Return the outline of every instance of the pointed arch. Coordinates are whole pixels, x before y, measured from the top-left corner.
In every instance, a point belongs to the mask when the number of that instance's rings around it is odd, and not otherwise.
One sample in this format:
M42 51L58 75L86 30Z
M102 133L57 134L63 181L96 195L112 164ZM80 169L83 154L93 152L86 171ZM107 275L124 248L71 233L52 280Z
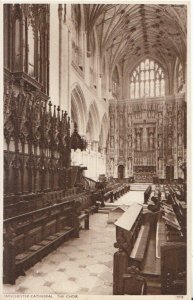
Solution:
M130 86L130 97L131 99L135 99L149 97L156 97L165 96L166 92L166 84L165 86L166 77L165 73L162 67L154 60L147 57L140 61L140 63L134 68L130 74L129 82Z
M174 71L173 85L174 87L174 93L178 93L182 91L184 82L185 82L185 71L182 63L178 57L177 58L175 62Z
M86 135L88 140L93 141L98 141L99 139L100 120L98 109L96 104L94 100L90 105L88 112L88 119L86 129Z
M111 78L112 78L112 93L116 96L118 96L120 91L120 86L121 76L120 71L118 66L116 65L113 70Z
M80 134L85 134L86 125L86 121L87 109L85 98L81 88L79 84L77 82L73 87L71 93L71 114L72 128L75 121L76 122L78 126L78 130Z
M134 60L133 63L131 61L129 65L130 66L129 69L127 65L127 69L128 75L130 77L134 70L139 64L147 59L152 60L160 66L163 70L166 75L168 75L168 72L167 65L164 64L159 58L154 56L155 55L149 55L145 56L142 58L137 59L139 60Z

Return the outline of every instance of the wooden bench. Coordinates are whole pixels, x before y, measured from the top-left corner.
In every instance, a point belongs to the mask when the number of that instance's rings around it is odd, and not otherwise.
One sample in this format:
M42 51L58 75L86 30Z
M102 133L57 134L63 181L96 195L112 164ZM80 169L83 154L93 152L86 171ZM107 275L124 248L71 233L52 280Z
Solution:
M58 247L63 242L71 236L78 237L79 231L79 222L77 217L75 201L65 201L65 202L57 204L31 212L4 220L4 283L14 284L17 277L25 272L26 269L33 265L43 257Z
M63 189L58 191L33 193L27 194L18 195L10 196L5 196L4 199L4 218L8 218L39 209L58 203L63 202L64 197L65 193Z
M133 264L137 266L137 267L141 269L142 265L145 255L149 239L150 233L150 223L146 223L145 225L142 225L139 232L135 243L131 253L130 256L131 264Z
M34 193L10 196L4 196L4 219L10 218L21 214L26 213L52 205L66 201L73 200L80 201L82 205L82 209L88 209L92 206L96 206L94 202L92 201L90 192L86 192L84 191L78 194L74 193L78 189L71 189L71 193L63 190L44 192L38 193Z
M148 235L146 227L142 230L143 226L144 218L141 204L133 203L119 219L115 222L116 228L116 242L113 247L120 249L114 253L113 282L113 295L127 294L127 290L129 290L129 286L125 285L125 289L123 288L124 284L124 280L129 281L123 276L128 267L133 265L137 268L140 262L145 251L144 249L142 254L138 252L138 251L144 242L147 246L147 242L145 239ZM137 261L133 260L133 257L138 259ZM134 294L137 290L133 290ZM141 293L139 290L137 293ZM143 240L142 242L141 237Z
M101 203L100 207L104 207L106 202L110 200L111 203L118 199L122 195L130 190L130 188L129 184L125 183L115 183L111 184L103 189L99 189L98 191L94 191L92 194L92 197L93 201L97 202L97 201Z

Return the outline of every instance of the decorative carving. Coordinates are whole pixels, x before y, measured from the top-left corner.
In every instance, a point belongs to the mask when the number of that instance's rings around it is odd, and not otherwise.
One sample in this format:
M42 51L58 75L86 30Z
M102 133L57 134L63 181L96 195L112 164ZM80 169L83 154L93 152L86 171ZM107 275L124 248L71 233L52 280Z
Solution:
M140 276L140 269L135 266L130 266L132 267L128 267L125 274L123 274L123 290L122 294L125 295L145 295L147 291L147 285L146 281L144 277Z
M114 148L114 137L112 135L110 138L110 147L113 148Z
M113 129L115 128L115 123L114 116L110 116L110 128Z
M114 126L119 129L113 133L111 130L111 134L118 142L118 153L114 149L114 155L118 154L118 159L122 159L125 157L133 157L132 166L129 172L130 176L136 174L136 176L143 181L152 181L152 176L157 174L159 176L165 176L163 167L167 160L167 157L173 160L175 154L183 159L185 154L184 149L186 141L184 124L186 118L184 101L182 98L178 99L169 99L149 100L144 101L140 98L137 102L132 100L126 104L124 103L118 103L117 108L117 115L115 111L113 117L118 116L114 121L118 123ZM149 166L155 168L153 173L147 173L142 170L143 174L135 173L133 167L137 166ZM173 164L178 169L178 163L176 158ZM126 107L126 114L122 113L124 104ZM130 164L127 160L127 170ZM127 130L124 130L123 121ZM125 145L121 140L126 141ZM111 146L109 150L111 151Z
M75 152L78 149L82 150L80 151L86 150L87 145L86 140L85 140L82 138L81 137L78 133L77 126L76 122L74 125L74 131L71 137L71 150L72 148Z
M125 238L124 233L123 231L119 231L119 233L117 237L117 241L118 242L114 243L114 247L119 249L120 250L125 250L123 251L127 252L128 246L127 242Z
M65 177L64 174L64 169L70 165L70 142L69 121L67 118L67 114L62 112L62 118L60 115L60 111L58 107L58 113L56 116L56 107L52 113L51 108L51 103L48 104L43 102L37 93L33 92L24 94L22 88L16 98L11 91L11 95L7 95L7 90L5 97L9 96L9 100L6 104L4 114L6 121L4 125L4 134L7 145L8 152L5 155L7 161L10 160L9 148L11 143L11 147L12 154L11 163L7 164L7 167L5 176L7 180L5 188L5 194L11 193L16 193L24 190L29 192L37 190L36 184L39 184L39 189L49 188L51 181L48 183L49 172L52 172L53 176L59 171L54 167L57 163L58 157L60 157L60 167L62 170L61 176ZM50 167L47 168L49 159L51 163ZM28 181L24 185L24 179ZM47 110L47 105L50 108ZM13 175L14 173L14 183L13 180Z

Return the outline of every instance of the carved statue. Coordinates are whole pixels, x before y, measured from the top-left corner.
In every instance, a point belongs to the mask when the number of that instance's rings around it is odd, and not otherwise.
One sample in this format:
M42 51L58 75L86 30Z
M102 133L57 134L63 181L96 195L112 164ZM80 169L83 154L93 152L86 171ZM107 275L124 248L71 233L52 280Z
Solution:
M115 124L114 121L114 117L112 115L110 118L110 126L113 130Z
M140 135L141 134L137 133L137 140L136 138L137 143L137 147L136 147L139 152L140 150L141 146L140 148L141 145L139 144L141 144Z
M149 140L149 147L151 151L154 147L153 142L154 142L153 139L153 133L150 133Z
M160 134L158 137L158 148L161 148L162 144L162 136Z
M160 158L158 164L158 169L161 170L162 168L162 160Z
M128 148L131 148L132 146L132 138L130 134L128 137Z
M128 127L131 127L131 114L128 114L128 120L127 118L128 122Z
M123 149L123 139L124 138L120 137L119 144L120 149Z
M178 145L181 146L182 146L182 135L180 133L178 136Z
M119 124L120 128L123 128L123 116L121 114Z
M112 174L114 173L114 161L115 160L111 159L110 164L110 166Z
M162 118L162 114L163 113L159 112L158 117L158 125L161 126L162 126L163 122Z
M115 137L111 136L110 143L110 147L113 148L114 146L114 138Z

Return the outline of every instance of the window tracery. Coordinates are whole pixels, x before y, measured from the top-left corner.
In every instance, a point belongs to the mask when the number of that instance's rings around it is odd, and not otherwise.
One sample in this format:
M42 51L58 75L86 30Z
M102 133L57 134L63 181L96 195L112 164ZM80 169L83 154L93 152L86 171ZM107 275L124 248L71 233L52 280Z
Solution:
M27 32L27 37L28 37L27 41L28 45L28 74L32 77L34 77L34 36L33 29L31 24L29 24Z
M184 83L183 76L183 70L182 65L180 62L178 67L177 74L177 86L178 92L182 90L183 86L183 81Z
M157 63L152 60L148 59L145 59L145 61L142 61L133 72L130 79L130 98L133 99L149 97L157 97L164 96L165 94L165 75L162 69Z
M80 32L81 26L81 14L80 5L78 4L77 4L72 5L71 15L72 19L72 58L74 63L78 66L82 67L82 59L81 40L81 30Z
M118 95L119 93L119 85L120 87L119 82L119 76L117 67L116 66L113 72L112 79L112 92L114 95Z

